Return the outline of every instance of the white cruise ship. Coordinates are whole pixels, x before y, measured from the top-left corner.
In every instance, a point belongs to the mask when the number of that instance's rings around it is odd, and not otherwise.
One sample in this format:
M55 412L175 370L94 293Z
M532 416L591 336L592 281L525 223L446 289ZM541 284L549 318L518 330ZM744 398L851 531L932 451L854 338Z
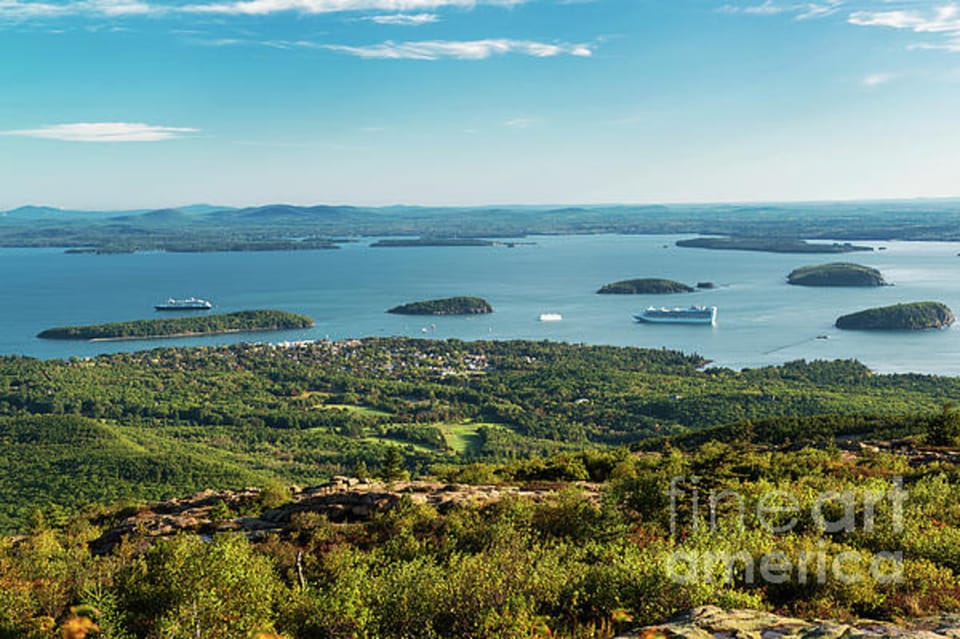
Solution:
M688 308L662 308L650 307L640 314L633 316L637 321L649 323L701 324L706 325L716 325L717 311L717 306L693 306Z
M210 310L213 306L211 302L198 298L192 297L187 299L179 300L171 298L166 301L166 303L155 305L155 309L159 311L203 310Z

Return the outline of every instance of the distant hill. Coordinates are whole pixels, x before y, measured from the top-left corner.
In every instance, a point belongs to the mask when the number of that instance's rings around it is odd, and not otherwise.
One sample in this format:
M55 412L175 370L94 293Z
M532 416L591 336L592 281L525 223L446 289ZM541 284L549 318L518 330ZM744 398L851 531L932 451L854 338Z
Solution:
M110 219L111 222L137 224L138 223L150 225L169 225L189 223L197 217L185 212L180 209L159 209L135 215L127 215L115 217Z
M679 235L699 237L678 243L682 246L795 253L845 253L872 249L860 243L875 240L960 241L960 207L955 200L922 200L897 202L830 202L761 204L591 205L435 207L402 205L376 208L345 205L301 206L281 203L239 208L201 204L154 210L104 211L72 211L40 206L23 207L0 214L0 247L78 247L117 250L167 250L188 245L193 250L244 250L265 246L302 249L292 238L324 239L354 237L448 237L498 240L539 235L591 234Z
M31 220L67 220L73 217L73 222L78 218L103 219L120 215L134 215L142 213L147 210L115 211L72 210L46 206L27 205L0 213L0 218Z
M312 222L318 219L341 218L357 214L364 210L349 206L329 206L325 205L308 207L304 207L289 205L269 205L259 207L219 212L214 215L223 219L230 219L238 221L305 221Z
M176 207L179 210L189 214L200 215L204 215L210 213L223 211L236 210L235 207L222 206L206 204L195 204L191 205Z
M130 218L162 211L171 211L175 210L190 215L204 215L215 212L236 210L231 207L202 204L195 204L178 207L161 209L97 210L65 209L48 206L28 205L5 211L0 211L0 218L33 219L45 219L88 218L105 219L126 217Z

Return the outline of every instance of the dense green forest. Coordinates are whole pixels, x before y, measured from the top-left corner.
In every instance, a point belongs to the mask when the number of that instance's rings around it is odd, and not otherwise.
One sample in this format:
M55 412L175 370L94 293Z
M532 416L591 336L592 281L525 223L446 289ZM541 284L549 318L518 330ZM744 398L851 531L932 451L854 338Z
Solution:
M960 610L960 509L957 505L960 416L950 403L960 396L960 379L920 375L875 375L856 361L803 361L745 371L706 367L704 358L670 351L538 342L467 342L390 338L283 345L252 344L204 348L173 348L60 361L0 357L0 527L18 535L0 539L0 638L84 637L110 639L233 638L604 638L697 605L768 608L811 617L867 616L893 619ZM217 501L209 511L222 530L268 513L292 499L285 485L315 486L335 474L433 478L440 482L540 488L541 498L510 496L443 509L402 498L388 511L336 524L314 512L297 513L282 531L250 536L232 532L148 538L141 529L107 553L92 553L90 544L122 519L163 514L143 503L215 488L267 487L244 502ZM755 506L772 489L793 496L806 514L822 491L860 495L888 489L900 477L909 493L903 527L890 527L891 501L872 505L878 526L823 532L806 515L787 533L759 527ZM855 553L900 550L903 556L902 581L807 581L794 572L778 583L754 582L744 565L717 565L716 553L733 552L744 561L778 551L796 554L816 550L827 564ZM720 527L706 526L688 498L694 492L737 490L748 506L740 527L735 504L725 504ZM680 582L668 566L677 551L703 562L712 577ZM670 502L676 478L687 501ZM847 566L863 575L869 566L861 562Z
M902 619L960 611L960 510L954 497L960 485L956 464L912 464L887 452L854 456L834 450L758 451L745 444L712 443L685 454L676 450L636 455L623 448L460 468L455 478L473 477L505 484L550 481L554 493L538 501L514 496L483 504L466 501L444 511L403 497L393 508L364 521L334 524L316 513L301 513L284 532L251 538L226 531L207 538L187 533L152 540L135 532L109 554L93 554L88 547L110 523L145 509L130 505L84 511L69 517L34 516L26 535L0 542L0 637L36 639L75 638L127 639L250 638L268 639L371 638L607 639L632 627L660 623L675 613L706 603L727 608L766 608L813 619ZM901 482L908 495L900 522L887 499L873 505L873 526L827 532L816 526L815 499L828 491L856 496L858 523L868 494L883 494ZM242 503L218 502L213 508L218 521L253 517L291 499L276 487ZM759 503L773 490L796 501L799 517L786 533L764 526ZM691 509L691 493L696 488L705 496L734 490L744 501L743 513L726 501L714 520ZM778 553L801 563L772 582L753 579L747 566ZM903 555L898 579L872 578L873 553L895 549ZM699 579L687 579L673 567L679 555L703 572ZM670 485L684 477L678 505L671 506ZM601 498L588 498L577 480L590 479ZM826 570L814 580L818 564L833 566L844 561L844 574ZM726 565L723 553L739 560Z
M314 323L311 318L287 312L274 310L252 310L229 313L198 316L119 322L96 325L59 327L45 330L38 334L39 338L69 340L120 339L152 338L253 331L286 330L312 327Z
M943 302L921 302L898 304L890 306L870 309L842 316L836 320L836 326L841 329L856 330L920 330L946 328L955 322L954 314Z
M803 442L808 426L790 421L802 418L850 421L842 434L923 434L919 416L936 414L945 403L960 397L959 379L913 375L875 375L856 361L800 362L740 372L721 368L703 368L704 358L670 351L536 342L465 342L392 338L279 346L263 344L200 348L172 348L64 361L45 361L22 357L0 357L0 460L0 527L16 530L35 507L69 508L81 503L129 498L160 498L202 489L257 485L275 478L308 485L362 465L375 470L387 446L400 446L412 474L429 473L433 466L540 456L566 451L624 446L637 447L650 440L751 423L761 433L767 418L793 431L780 438ZM809 429L810 440L823 441L819 431Z

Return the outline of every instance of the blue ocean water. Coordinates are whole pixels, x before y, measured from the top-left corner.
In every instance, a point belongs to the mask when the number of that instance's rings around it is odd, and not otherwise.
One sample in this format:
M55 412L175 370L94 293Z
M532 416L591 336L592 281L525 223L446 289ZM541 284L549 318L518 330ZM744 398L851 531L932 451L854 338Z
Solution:
M0 353L59 358L166 346L397 335L437 338L488 339L546 339L579 343L663 347L698 353L725 367L752 367L798 359L857 358L878 372L960 373L960 328L920 333L866 333L838 331L831 326L838 315L870 307L909 301L938 300L960 312L960 243L866 242L882 251L842 256L792 255L679 248L673 243L683 236L535 236L535 245L510 248L370 248L368 239L331 251L177 254L67 255L60 249L0 249ZM308 314L317 321L311 330L182 339L90 343L37 340L35 334L47 327L158 317L152 305L169 297L209 298L221 312L268 307ZM785 275L798 266L846 259L878 268L894 286L873 289L796 287L785 284ZM404 302L455 295L477 295L489 300L497 311L489 316L431 318L389 315L384 310ZM601 296L594 293L604 283L635 277L665 277L689 283L714 281L718 289L666 296ZM638 325L631 316L650 305L687 306L694 303L719 306L718 326ZM546 312L563 314L563 322L543 323L537 317Z

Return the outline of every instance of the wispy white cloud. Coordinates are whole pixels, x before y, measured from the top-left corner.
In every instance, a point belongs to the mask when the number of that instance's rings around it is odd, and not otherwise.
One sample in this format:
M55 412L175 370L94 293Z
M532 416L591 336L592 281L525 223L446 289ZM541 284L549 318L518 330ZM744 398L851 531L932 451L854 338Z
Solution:
M480 5L510 7L524 4L532 0L230 0L174 4L144 0L70 0L63 2L51 2L43 0L0 0L0 20L20 20L68 16L111 17L146 15L152 16L190 14L245 15L253 16L280 13L322 14L372 12L386 12L381 16L374 16L372 20L388 24L420 24L431 21L431 12L446 8L470 9Z
M849 17L849 23L860 26L879 26L900 29L910 30L917 33L946 33L960 31L960 8L954 4L947 4L928 11L915 10L855 11Z
M77 123L50 125L32 129L0 131L0 135L26 137L73 142L152 142L176 139L184 137L188 134L198 132L197 128L158 126L139 123L113 122L102 122L100 123Z
M898 77L896 74L887 72L880 72L867 75L861 79L861 84L866 87L878 87L889 83L893 81Z
M263 40L228 38L191 38L191 42L207 46L259 46L280 49L311 49L334 52L369 59L410 60L432 61L448 59L472 61L510 54L542 58L561 56L588 57L593 56L594 44L548 43L509 39L409 41L403 42L388 41L369 45L355 45L335 44L303 40Z
M940 39L916 43L910 46L911 49L924 49L960 52L960 5L949 3L927 9L862 10L851 13L848 19L849 24L866 27L882 27L941 37Z
M383 25L410 26L418 26L438 22L439 16L434 13L417 13L415 14L398 14L376 15L363 18L364 20Z
M798 20L821 18L843 12L844 18L848 24L861 27L879 27L905 31L928 36L928 38L910 45L908 49L939 50L960 53L960 4L955 0L812 0L806 1L782 0L738 0L724 5L719 10L724 13L765 16L787 14Z
M37 1L7 0L0 0L0 19L13 20L24 20L38 18L46 18L77 15L87 15L95 17L117 17L152 14L166 8L153 6L140 0L83 0L74 2L56 3Z
M527 117L514 117L503 122L503 125L511 128L520 129L524 129L529 128L539 121L535 118Z
M726 13L739 13L753 15L773 15L785 12L788 10L786 6L778 3L774 0L766 0L759 4L749 4L745 5L725 4L719 10Z
M795 2L780 0L765 0L759 3L755 2L723 5L720 9L721 12L739 14L763 16L768 16L782 14L789 14L798 20L806 20L824 17L834 14L841 8L844 0L824 0L817 2Z
M483 40L461 41L440 40L413 42L398 42L388 41L380 44L358 46L329 44L315 45L321 48L363 58L425 60L455 59L462 60L481 60L500 55L517 54L543 58L565 55L584 57L590 57L593 52L591 45L583 44L563 44L507 39L485 39Z
M443 8L461 8L468 9L480 5L516 6L525 3L529 0L233 0L225 2L184 5L180 10L191 13L206 13L236 15L264 15L282 12L296 12L306 14L315 14L369 11L379 11L403 13L433 11Z

